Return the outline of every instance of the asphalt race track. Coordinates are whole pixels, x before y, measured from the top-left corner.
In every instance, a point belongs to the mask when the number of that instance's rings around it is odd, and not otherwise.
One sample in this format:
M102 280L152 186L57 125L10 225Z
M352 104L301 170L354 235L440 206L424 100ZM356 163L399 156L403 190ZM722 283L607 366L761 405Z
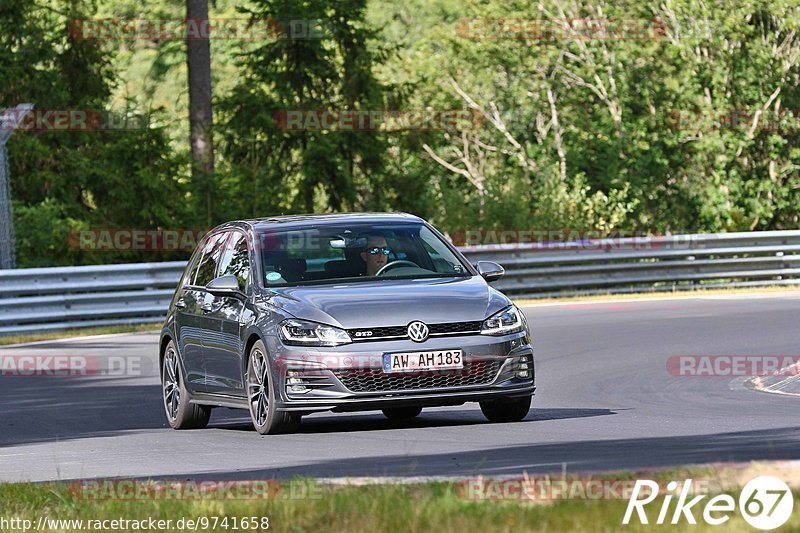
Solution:
M744 378L675 376L666 369L670 355L800 355L800 292L547 305L525 308L534 333L538 390L529 416L522 423L494 424L486 422L476 404L425 410L416 421L394 426L378 412L347 414L316 414L305 418L298 434L261 437L253 429L245 411L215 410L208 430L174 431L167 427L163 413L157 366L157 335L137 334L64 340L0 349L0 355L45 354L111 357L132 366L120 376L68 377L0 377L0 481L32 481L119 477L163 477L204 480L282 478L300 475L330 478L372 476L513 476L522 473L561 472L564 463L569 472L648 468L709 462L800 459L800 398L758 392L744 387Z

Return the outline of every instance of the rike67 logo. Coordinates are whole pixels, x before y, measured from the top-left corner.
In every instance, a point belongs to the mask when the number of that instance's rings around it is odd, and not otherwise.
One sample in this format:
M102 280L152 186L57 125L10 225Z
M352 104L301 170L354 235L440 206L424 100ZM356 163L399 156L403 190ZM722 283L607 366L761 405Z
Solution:
M749 525L760 530L772 530L786 523L793 511L794 499L789 486L778 478L770 476L760 476L753 479L746 484L739 495L738 502L738 511ZM728 522L737 509L737 503L733 496L726 494L717 495L711 498L702 506L701 502L709 496L701 494L689 499L692 492L692 479L686 479L679 490L674 509L670 509L679 484L675 481L669 482L655 524L679 524L683 519L689 524L698 524L694 513L700 513L704 522L709 525L718 526ZM628 525L634 516L642 524L650 523L644 507L655 501L661 491L657 482L650 480L637 480L627 506L622 524Z

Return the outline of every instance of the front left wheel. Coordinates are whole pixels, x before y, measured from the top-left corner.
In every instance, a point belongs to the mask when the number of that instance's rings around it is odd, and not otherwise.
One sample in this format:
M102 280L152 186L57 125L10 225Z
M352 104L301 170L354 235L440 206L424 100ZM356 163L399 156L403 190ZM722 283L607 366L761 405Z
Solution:
M211 414L211 408L190 403L190 396L186 388L184 378L176 349L173 341L170 341L165 349L161 373L162 377L162 383L163 401L168 422L173 429L201 429L207 427Z
M286 412L276 411L276 392L268 356L263 341L257 341L251 350L248 358L247 385L248 402L252 422L258 433L263 435L295 432L299 427L301 416Z
M530 396L519 398L504 398L496 400L484 401L480 402L480 408L485 417L491 422L518 422L523 420L527 415L530 409L532 397Z

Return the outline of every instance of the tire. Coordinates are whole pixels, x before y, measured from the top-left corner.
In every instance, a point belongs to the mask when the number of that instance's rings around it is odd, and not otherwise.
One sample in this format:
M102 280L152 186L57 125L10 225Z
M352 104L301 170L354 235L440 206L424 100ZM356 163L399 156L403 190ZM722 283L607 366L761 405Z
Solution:
M383 414L390 420L395 421L412 419L419 415L422 411L422 407L402 407L398 408L388 408L382 410Z
M276 411L276 392L268 355L263 342L259 340L254 345L249 353L246 380L248 402L251 419L256 430L260 435L287 433L292 433L298 430L302 415Z
M162 394L165 413L170 427L177 430L190 429L201 429L206 427L209 421L212 408L189 403L191 398L185 384L183 373L174 341L170 341L165 349L161 370Z
M480 402L480 408L485 417L491 422L518 422L523 420L527 415L530 409L532 396L521 398L505 398L497 400L487 401Z

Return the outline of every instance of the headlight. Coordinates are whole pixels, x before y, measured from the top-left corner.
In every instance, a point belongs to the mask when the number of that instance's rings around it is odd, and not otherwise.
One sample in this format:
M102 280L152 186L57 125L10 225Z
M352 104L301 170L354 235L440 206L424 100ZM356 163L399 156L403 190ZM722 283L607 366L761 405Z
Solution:
M481 329L481 334L492 335L502 335L519 332L523 330L525 326L522 313L513 305L497 313L483 322Z
M280 336L285 343L291 345L318 346L336 346L351 343L352 341L349 335L345 330L338 328L304 320L289 319L282 322L280 328Z

